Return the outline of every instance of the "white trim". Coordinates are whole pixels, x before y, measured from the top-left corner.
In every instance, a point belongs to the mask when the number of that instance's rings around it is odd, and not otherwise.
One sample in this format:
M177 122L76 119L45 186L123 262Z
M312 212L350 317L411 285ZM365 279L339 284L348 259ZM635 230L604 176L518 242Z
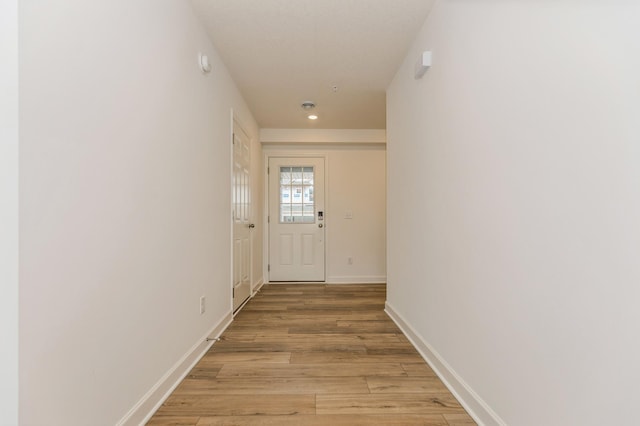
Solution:
M217 338L223 333L233 320L233 313L230 311L207 333L199 339L195 345L187 351L183 357L170 369L165 374L116 425L121 426L144 425L149 420L162 404L170 395L196 364L207 352L214 343ZM208 338L212 335L216 337L213 340Z
M370 285L384 284L384 282L374 282L368 281L364 282L350 281L337 282L321 281L274 281L272 282L267 282L264 284L275 285L313 285L317 284L322 285L336 286L341 285L358 284L363 285L372 284Z
M269 210L269 156L262 150L263 159L262 182L263 183L262 216L262 230L263 234L262 243L263 243L262 270L263 282L268 282L269 272L268 268L270 255L269 248L269 224L268 217L270 213Z
M227 146L229 149L229 179L228 183L229 187L229 197L228 201L229 209L229 246L230 261L229 266L230 288L229 290L230 306L232 313L234 309L234 245L234 222L235 218L233 194L234 192L233 183L234 179L233 175L234 171L234 109L230 107L229 138L227 142ZM228 145L229 141L232 145Z
M386 283L386 276L331 276L327 278L327 283L330 284L382 284Z
M491 408L455 371L435 350L432 346L428 344L418 332L387 302L385 304L385 311L401 330L450 391L451 391L460 403L480 426L490 426L488 425L506 426L506 424Z
M263 279L261 279L253 286L252 287L252 295L251 297L255 296L261 289L265 283Z
M260 129L260 140L261 144L284 143L306 144L313 143L319 144L352 143L350 144L371 143L386 144L386 130L382 129L266 129Z
M253 295L254 294L250 293L249 297L246 298L238 307L233 313L233 317L235 320L235 316L239 314L242 310L249 302L253 297Z
M234 319L236 318L235 317L249 302L260 290L264 284L264 281L261 279L255 286L251 284L251 288L249 296L246 300L242 302L238 308L234 310L233 315Z

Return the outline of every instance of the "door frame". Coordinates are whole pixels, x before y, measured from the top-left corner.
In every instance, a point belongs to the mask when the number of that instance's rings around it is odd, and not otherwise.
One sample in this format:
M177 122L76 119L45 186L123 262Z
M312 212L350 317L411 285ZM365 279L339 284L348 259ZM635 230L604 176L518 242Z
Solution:
M263 212L263 254L263 275L267 283L271 282L268 268L271 255L269 245L270 233L270 229L268 221L270 192L269 191L269 158L322 158L324 161L324 220L325 231L324 238L324 281L321 283L327 283L327 254L330 242L329 234L326 230L326 227L331 225L329 188L328 184L329 180L329 157L327 153L318 152L303 150L298 151L289 149L269 148L263 150L263 185L264 189Z

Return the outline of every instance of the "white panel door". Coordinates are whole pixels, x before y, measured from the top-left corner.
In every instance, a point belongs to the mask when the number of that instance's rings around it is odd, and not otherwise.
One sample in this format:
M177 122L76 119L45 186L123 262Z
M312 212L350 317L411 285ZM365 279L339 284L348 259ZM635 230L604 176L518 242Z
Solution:
M240 126L234 120L233 145L233 165L232 188L233 218L233 310L237 310L250 295L251 279L250 275L251 265L251 231L254 227L251 223L250 163L250 141Z
M324 158L279 158L269 158L269 281L325 281L325 227L326 217L324 209Z

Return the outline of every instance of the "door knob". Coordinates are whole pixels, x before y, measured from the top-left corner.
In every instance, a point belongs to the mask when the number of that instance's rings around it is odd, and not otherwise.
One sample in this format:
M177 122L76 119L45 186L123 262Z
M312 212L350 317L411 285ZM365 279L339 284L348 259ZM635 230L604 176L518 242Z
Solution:
M323 224L321 222L318 226L319 228L323 228Z
M251 229L255 228L255 224L250 224L247 226Z

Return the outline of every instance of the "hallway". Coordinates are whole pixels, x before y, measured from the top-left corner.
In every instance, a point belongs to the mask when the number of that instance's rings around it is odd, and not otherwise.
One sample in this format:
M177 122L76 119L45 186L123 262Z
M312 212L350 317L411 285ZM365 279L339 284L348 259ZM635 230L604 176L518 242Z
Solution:
M0 50L3 54L0 162L0 282L4 291L0 306L0 394L0 424L14 426L138 426L146 422L202 356L204 362L164 405L153 422L177 420L187 425L261 420L350 423L354 416L422 416L436 424L465 422L465 414L427 375L415 376L418 356L383 314L382 305L477 423L488 426L587 426L636 424L639 391L640 254L640 2L407 0L247 0L44 2L10 0L0 5ZM322 210L326 283L388 283L384 292L381 287L266 287L212 348L207 336L219 336L233 319L234 273L240 269L252 292L271 280L269 190L263 183L270 157L325 157L325 204ZM232 162L234 121L250 140L250 167L238 172ZM239 191L250 191L242 207L252 240L234 244L232 215ZM238 253L251 253L249 262L234 262ZM299 401L295 407L273 401Z
M271 284L265 286L242 310L231 325L161 407L147 425L351 425L470 425L475 424L383 310L386 297L386 285Z

